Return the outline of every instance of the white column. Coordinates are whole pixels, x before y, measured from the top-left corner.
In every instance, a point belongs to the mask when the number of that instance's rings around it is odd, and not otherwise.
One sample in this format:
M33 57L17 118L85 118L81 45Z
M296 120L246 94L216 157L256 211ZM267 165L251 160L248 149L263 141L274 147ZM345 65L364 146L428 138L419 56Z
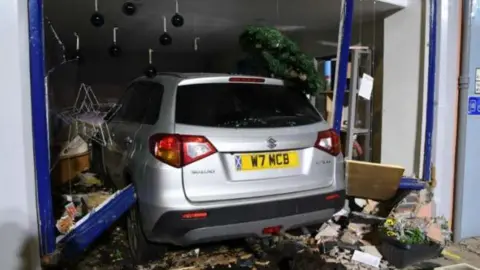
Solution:
M28 5L26 0L2 0L0 31L1 40L0 45L0 160L1 183L0 194L0 241L1 245L0 260L2 269L39 269L38 223L37 218L36 189L34 171L30 90L28 16Z
M439 16L437 20L437 63L435 109L435 118L432 159L435 169L435 176L437 183L434 193L435 209L436 216L445 216L448 220L452 219L454 184L455 156L457 121L458 81L459 73L460 43L461 17L460 13L461 5L461 1L439 0L438 7ZM471 48L475 51L475 46Z

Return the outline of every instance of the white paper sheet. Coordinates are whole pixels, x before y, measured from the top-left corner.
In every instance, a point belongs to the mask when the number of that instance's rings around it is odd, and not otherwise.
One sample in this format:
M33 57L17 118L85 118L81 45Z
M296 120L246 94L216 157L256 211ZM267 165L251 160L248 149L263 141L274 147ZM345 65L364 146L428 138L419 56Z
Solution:
M351 260L363 263L367 265L369 265L376 268L379 268L381 258L377 257L367 253L356 250L355 250Z
M374 78L371 76L365 73L364 73L360 81L360 87L358 93L358 95L370 101L373 88Z

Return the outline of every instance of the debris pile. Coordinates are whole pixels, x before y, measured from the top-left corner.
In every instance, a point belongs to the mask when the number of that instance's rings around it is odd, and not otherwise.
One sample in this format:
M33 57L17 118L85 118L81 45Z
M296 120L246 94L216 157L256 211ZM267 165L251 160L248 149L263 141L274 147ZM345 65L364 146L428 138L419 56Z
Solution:
M335 269L398 269L386 260L386 255L382 253L379 229L388 219L376 216L381 206L378 202L367 200L355 200L355 206L351 206L337 213L329 220L313 231L306 228L265 238L250 238L243 242L242 246L223 246L213 249L209 246L198 248L168 252L166 256L160 260L138 268L143 270L158 269L187 270L216 269L281 269L300 270L318 269L322 270ZM92 174L79 175L74 194L64 195L64 214L58 225L59 231L66 233L77 220L94 209L111 195L101 187L101 181ZM416 194L405 199L392 211L390 216L422 222L431 227L438 228L441 234L447 236L444 226L434 218L423 217L419 218L417 214L418 210L422 205L419 198ZM120 262L128 260L128 248L126 254L121 253L117 250L109 251L109 260ZM405 203L415 206L411 213L405 214ZM119 246L126 247L126 238L121 246L116 243L114 249ZM126 237L122 229L122 239Z
M382 256L375 246L372 242L375 242L373 231L374 223L379 221L377 218L373 218L373 221L365 218L365 221L351 222L350 219L359 220L358 215L354 218L342 216L337 216L322 225L315 237L317 241L322 258L328 263L335 263L340 264L347 269L396 269L389 265L387 261L382 260ZM341 219L348 219L348 224L344 226L338 224Z
M60 201L61 199L63 208L60 216L57 220L56 227L59 234L64 235L70 232L74 228L76 223L93 210L100 205L112 195L112 192L104 188L101 180L91 173L78 174L76 181L70 185L63 188L66 190L61 190Z

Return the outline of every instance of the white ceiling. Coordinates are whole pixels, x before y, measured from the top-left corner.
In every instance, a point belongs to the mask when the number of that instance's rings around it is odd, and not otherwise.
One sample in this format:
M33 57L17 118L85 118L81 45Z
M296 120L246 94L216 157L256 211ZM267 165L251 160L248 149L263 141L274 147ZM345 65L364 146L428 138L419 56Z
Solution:
M94 0L50 0L44 2L44 12L53 24L63 42L72 50L76 40L72 32L76 32L80 35L81 49L86 50L107 50L112 42L112 27L118 27L118 43L124 51L145 51L151 48L167 52L172 51L193 51L193 38L200 37L199 45L200 51L227 50L236 44L238 36L247 25L256 24L294 26L301 26L306 28L294 35L327 31L338 27L341 0L186 0L179 0L179 9L185 20L185 25L180 28L174 28L169 21L175 12L175 0L131 0L138 6L137 13L133 16L126 16L121 11L124 1L98 0L99 12L105 16L105 23L101 28L96 28L90 24L90 17L94 11ZM396 6L372 0L358 0L355 7L355 20L372 21L374 13L380 17L399 8ZM163 21L162 16L167 16L167 28L174 41L170 47L159 46L158 38L163 31ZM52 36L47 29L47 42L51 45Z

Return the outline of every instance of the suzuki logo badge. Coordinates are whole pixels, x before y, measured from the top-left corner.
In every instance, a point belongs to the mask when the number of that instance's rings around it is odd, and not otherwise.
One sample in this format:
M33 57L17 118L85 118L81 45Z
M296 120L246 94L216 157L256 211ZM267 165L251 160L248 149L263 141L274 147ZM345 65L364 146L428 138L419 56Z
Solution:
M277 142L274 138L270 137L267 140L267 147L271 149L275 148L277 146L276 142Z

